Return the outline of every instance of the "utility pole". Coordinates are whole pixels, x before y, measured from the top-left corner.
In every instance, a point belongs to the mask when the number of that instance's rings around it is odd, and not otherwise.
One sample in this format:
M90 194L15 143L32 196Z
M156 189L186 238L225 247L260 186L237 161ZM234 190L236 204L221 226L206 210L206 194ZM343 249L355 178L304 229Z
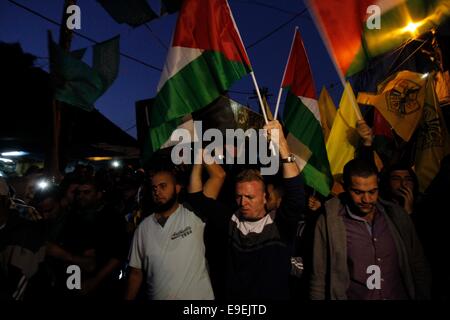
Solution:
M61 109L62 103L53 98L52 105L53 125L51 146L44 166L46 171L54 182L59 182L62 176L60 170L60 143L61 121ZM64 51L69 52L73 35L73 31L68 28L66 23L69 16L67 12L67 8L72 5L76 5L77 0L65 0L63 10L62 19L60 27L59 44ZM58 82L54 70L51 70L51 78L55 89Z

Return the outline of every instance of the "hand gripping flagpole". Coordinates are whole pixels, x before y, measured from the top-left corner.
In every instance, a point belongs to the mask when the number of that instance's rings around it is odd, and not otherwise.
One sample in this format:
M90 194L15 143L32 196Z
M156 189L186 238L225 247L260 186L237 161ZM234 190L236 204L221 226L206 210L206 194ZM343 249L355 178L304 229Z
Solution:
M268 124L268 120L264 105L262 99L260 92L259 87L256 81L256 78L253 71L250 72L256 90L260 105L262 106L261 109L263 113L264 119L266 124ZM273 155L277 154L276 153L275 148L272 141L269 142L269 147Z

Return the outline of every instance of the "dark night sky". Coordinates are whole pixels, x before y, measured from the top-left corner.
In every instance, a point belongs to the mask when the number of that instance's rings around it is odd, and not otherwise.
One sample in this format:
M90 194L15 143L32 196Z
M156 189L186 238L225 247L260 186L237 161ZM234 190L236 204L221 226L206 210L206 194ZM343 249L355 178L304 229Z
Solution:
M335 70L311 18L307 11L247 51L260 87L267 87L273 95L269 100L273 112L280 83L290 46L295 26L299 26L310 61L318 95L323 85L338 84L338 79ZM98 41L103 41L120 33L120 51L162 69L167 51L158 41L156 37L169 46L177 15L167 16L149 23L152 33L144 25L134 29L125 24L117 24L95 0L77 0L81 10L81 33ZM155 95L160 72L121 56L119 76L111 87L96 103L96 108L123 129L136 137L134 102L138 100L149 98ZM304 9L305 5L302 0L228 0L245 46L249 46L292 18ZM47 30L51 30L55 39L58 38L59 27L5 0L0 0L0 42L19 42L25 52L30 53L38 57L36 65L48 70ZM59 22L62 14L63 0L15 0L23 5ZM256 99L250 99L254 88L250 76L248 76L233 85L231 91L246 92L251 94L229 93L232 98L244 104L248 103L256 110ZM70 49L74 49L91 46L92 43L75 35ZM338 85L329 91L337 104L342 88ZM84 61L91 65L92 60L91 50L87 51ZM157 0L149 0L156 12L160 8Z

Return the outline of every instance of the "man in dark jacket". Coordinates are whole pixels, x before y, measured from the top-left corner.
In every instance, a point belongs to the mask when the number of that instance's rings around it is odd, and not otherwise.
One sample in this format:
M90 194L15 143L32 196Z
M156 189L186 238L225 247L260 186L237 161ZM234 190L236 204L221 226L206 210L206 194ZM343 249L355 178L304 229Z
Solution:
M9 187L4 179L0 176L0 301L17 300L26 300L31 299L30 294L29 285L35 277L38 271L39 267L45 256L45 234L43 224L36 222L27 220L19 216L19 212L13 208Z
M291 267L292 244L295 236L299 220L303 218L305 208L304 187L300 176L300 172L295 162L295 158L290 152L279 121L271 121L265 127L268 131L279 130L279 151L282 164L284 197L279 206L267 207L267 196L265 182L258 170L250 169L242 171L235 179L235 197L238 208L237 212L232 212L229 208L221 206L218 202L205 196L201 184L196 183L198 188L190 188L189 202L198 213L206 218L206 222L214 233L214 244L206 243L207 248L214 248L216 258L210 262L212 278L221 280L215 286L216 296L219 300L223 298L232 299L257 299L278 300L289 299L289 278ZM196 179L197 183L201 178L200 174Z

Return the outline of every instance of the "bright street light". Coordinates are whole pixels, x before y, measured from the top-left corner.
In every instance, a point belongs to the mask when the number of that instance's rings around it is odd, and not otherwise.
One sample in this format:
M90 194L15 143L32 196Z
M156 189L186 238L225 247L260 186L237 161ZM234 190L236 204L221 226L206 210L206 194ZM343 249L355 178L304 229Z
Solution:
M23 151L8 151L10 152L5 152L1 153L1 156L6 157L18 157L27 155L30 153Z

